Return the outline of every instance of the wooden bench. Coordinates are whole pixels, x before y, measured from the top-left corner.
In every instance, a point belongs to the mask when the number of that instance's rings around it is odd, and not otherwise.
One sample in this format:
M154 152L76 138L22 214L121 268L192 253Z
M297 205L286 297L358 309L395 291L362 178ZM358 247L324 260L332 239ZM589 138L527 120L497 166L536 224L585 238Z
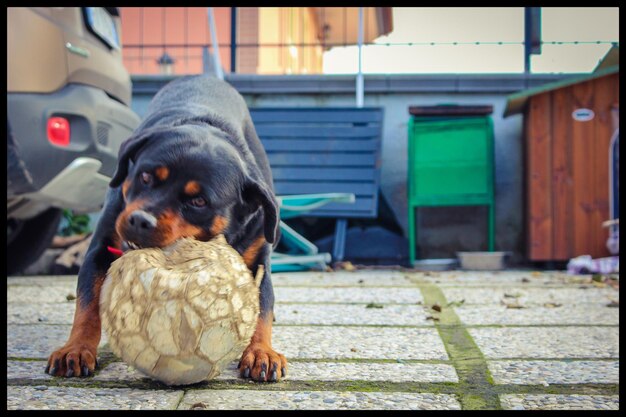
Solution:
M334 262L344 258L347 220L351 218L373 218L377 216L380 175L380 157L383 116L383 108L358 108L342 107L320 108L249 108L258 135L267 153L273 176L275 191L278 196L299 194L352 193L356 196L354 203L329 203L306 212L306 216L336 218L333 252Z

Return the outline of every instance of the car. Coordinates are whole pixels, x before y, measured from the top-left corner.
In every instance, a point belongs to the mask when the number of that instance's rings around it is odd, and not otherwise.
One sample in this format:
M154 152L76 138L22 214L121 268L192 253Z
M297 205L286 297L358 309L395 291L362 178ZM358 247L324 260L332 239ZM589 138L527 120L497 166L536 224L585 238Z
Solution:
M119 8L105 7L8 7L7 12L7 274L12 275L20 272L37 259L50 244L58 228L63 208L78 213L98 212L102 207L108 186L117 164L117 156L121 142L130 136L141 120L130 107L132 92L131 78L122 61Z

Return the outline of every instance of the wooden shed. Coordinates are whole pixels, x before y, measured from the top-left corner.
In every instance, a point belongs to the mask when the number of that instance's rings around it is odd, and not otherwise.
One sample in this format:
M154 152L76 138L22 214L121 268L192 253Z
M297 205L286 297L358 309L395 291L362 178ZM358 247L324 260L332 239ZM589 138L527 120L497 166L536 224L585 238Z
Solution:
M527 258L532 261L564 261L587 253L594 258L610 256L606 245L608 230L602 227L602 222L609 219L609 150L612 136L618 127L619 101L619 64L607 67L606 63L589 75L543 86L509 96L503 117L518 113L524 113L525 189L525 219L527 250Z

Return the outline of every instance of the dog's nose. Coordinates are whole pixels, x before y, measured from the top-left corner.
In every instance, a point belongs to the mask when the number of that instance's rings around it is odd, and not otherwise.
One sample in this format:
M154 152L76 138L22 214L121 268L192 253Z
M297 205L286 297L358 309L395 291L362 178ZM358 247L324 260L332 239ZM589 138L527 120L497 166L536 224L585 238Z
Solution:
M139 234L152 231L156 227L157 223L156 217L149 213L143 210L134 210L128 217L128 224L131 230Z

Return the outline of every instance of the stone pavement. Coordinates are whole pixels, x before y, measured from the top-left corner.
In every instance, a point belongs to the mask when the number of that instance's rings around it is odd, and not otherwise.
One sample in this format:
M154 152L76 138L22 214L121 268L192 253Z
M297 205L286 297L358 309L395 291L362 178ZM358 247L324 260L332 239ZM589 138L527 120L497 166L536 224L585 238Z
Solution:
M218 379L186 387L167 387L147 378L118 360L110 351L104 334L99 355L101 369L92 378L54 378L44 373L47 356L65 341L70 331L75 302L66 300L75 294L76 277L9 277L7 285L7 409L619 409L619 292L610 284L618 281L594 282L590 276L569 276L559 272L510 271L502 272L417 272L393 270L360 270L356 271L282 273L273 275L276 300L273 346L290 360L288 377L277 383L262 385L237 378L234 362Z

